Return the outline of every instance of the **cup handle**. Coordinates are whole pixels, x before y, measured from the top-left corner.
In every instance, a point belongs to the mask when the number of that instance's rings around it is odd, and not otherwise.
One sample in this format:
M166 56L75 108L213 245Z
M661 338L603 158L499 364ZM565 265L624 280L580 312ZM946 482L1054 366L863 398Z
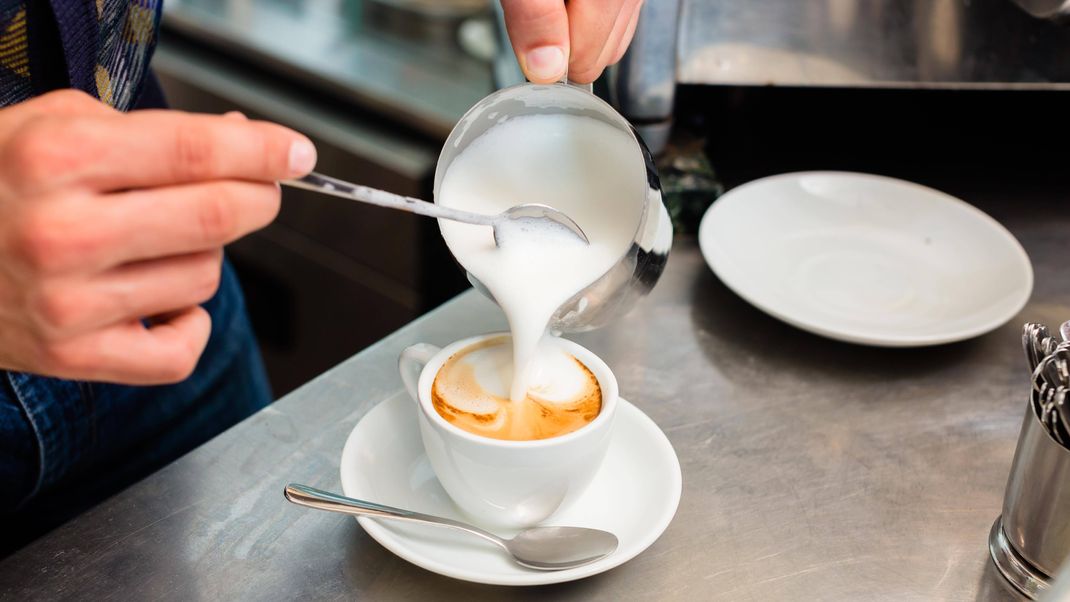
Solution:
M426 365L441 349L433 345L421 343L406 348L401 354L398 363L399 370L405 389L415 402L419 404L419 394L418 385L421 372Z

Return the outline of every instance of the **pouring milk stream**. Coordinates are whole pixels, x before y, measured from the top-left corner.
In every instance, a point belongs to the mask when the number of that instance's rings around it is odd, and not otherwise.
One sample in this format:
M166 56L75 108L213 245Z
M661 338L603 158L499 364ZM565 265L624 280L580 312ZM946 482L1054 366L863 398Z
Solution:
M540 360L540 345L554 312L571 297L606 273L630 247L640 220L646 188L645 165L641 151L628 133L592 117L564 114L516 115L487 130L456 157L447 169L435 200L445 206L493 215L521 203L541 203L556 208L572 218L589 237L589 246L570 236L534 231L500 248L495 246L491 228L440 220L440 227L445 241L458 261L488 289L507 317L513 340L511 387L508 394L515 402L523 399L533 383L536 388L555 379L540 372L555 363Z

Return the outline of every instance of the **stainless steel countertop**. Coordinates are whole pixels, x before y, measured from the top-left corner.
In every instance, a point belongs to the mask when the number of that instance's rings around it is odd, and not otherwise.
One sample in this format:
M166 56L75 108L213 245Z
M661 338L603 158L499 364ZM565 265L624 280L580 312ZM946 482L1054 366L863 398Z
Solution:
M1035 263L1038 281L1032 302L1018 318L990 335L961 344L918 350L881 350L836 343L798 331L758 312L730 293L708 270L692 240L678 240L665 275L653 294L618 327L576 338L605 358L618 375L623 394L651 416L671 439L683 466L684 492L677 516L663 536L642 555L613 571L575 583L512 591L451 580L409 565L372 541L352 518L301 509L284 502L281 488L291 480L337 490L339 457L346 435L368 410L401 389L395 366L399 350L419 340L440 344L504 326L498 310L469 291L359 354L193 452L0 563L0 596L57 599L291 599L490 600L504 597L577 600L1014 600L987 559L986 536L998 513L1024 407L1027 378L1019 345L1019 326L1026 319L1053 323L1070 316L1065 235L1069 220L1064 198L1007 193L979 205L1005 223L1021 240Z

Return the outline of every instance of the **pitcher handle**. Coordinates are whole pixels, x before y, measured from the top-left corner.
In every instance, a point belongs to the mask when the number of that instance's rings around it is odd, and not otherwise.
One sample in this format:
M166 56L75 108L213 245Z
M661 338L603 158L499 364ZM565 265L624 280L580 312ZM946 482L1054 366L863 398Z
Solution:
M568 68L566 63L566 69L564 73L557 83L566 85L586 91L588 93L593 94L593 82L585 84L582 84L571 81L568 76Z
M421 343L406 348L401 354L398 363L399 370L405 389L414 401L419 405L419 378L425 366L441 349L433 345Z

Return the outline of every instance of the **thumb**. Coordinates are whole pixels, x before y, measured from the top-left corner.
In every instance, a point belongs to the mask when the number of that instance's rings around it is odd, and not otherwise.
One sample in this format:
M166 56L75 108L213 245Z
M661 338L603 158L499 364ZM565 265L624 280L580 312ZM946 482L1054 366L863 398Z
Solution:
M566 73L569 51L569 22L564 0L501 0L508 32L519 63L527 78L534 83L550 83L558 80Z

